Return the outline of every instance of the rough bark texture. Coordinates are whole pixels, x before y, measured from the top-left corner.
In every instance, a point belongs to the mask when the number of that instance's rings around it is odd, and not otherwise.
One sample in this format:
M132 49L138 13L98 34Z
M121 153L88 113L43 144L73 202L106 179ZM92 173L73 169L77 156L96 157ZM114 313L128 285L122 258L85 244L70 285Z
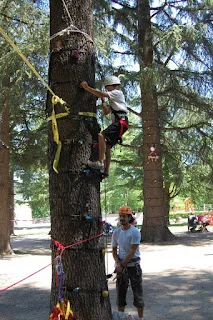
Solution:
M1 228L0 229L0 254L8 254L12 253L10 242L10 223L9 200L9 192L10 188L9 173L9 161L10 157L8 143L9 145L9 103L7 91L6 89L3 103L3 107L0 116L0 188L1 192L0 211Z
M49 124L49 163L50 187L51 235L52 239L60 242L64 247L98 235L102 233L100 202L100 173L92 171L83 172L88 159L98 159L97 150L93 148L93 143L96 143L99 130L96 118L85 116L79 116L77 112L96 112L96 98L79 88L80 81L87 80L90 86L94 86L94 53L93 43L82 34L77 32L72 32L55 38L51 42L51 50L49 72L49 82L55 94L64 100L70 108L70 115L57 120L59 135L62 146L58 167L58 175L52 168L57 146L53 139L51 120ZM79 320L93 319L98 320L102 319L106 320L111 319L111 310L109 297L103 298L102 291L108 290L105 272L105 264L102 249L101 238L96 238L65 250L62 256L62 263L66 276L64 284L64 298L70 300L72 309ZM91 0L76 1L66 0L66 4L70 14L73 25L93 37L92 4ZM62 1L50 0L51 35L56 33L68 27L71 23ZM56 284L56 278L55 267L53 266L51 297L51 308L55 305L58 298L58 288ZM48 94L47 105L47 113L49 117L52 111L51 96ZM58 104L55 108L56 114L66 111L63 106ZM51 259L55 258L57 250L53 248ZM78 50L78 58L73 57L73 50ZM72 292L78 287L79 293Z
M144 204L144 214L142 232L143 241L156 241L167 240L171 235L171 234L167 226L167 216L164 204L163 182L160 139L160 133L158 109L157 98L155 83L155 76L154 69L152 65L153 61L153 53L149 1L138 0L138 4L139 50L141 73L141 90L142 102L143 124L143 158L144 180L143 186ZM150 151L150 147L155 147L158 158L149 159Z

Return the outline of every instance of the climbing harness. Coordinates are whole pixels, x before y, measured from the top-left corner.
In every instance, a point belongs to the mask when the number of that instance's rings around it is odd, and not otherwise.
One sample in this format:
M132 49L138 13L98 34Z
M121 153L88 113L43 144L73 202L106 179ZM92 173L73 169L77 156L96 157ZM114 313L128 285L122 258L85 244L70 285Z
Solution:
M120 123L120 132L119 136L121 139L122 136L128 128L128 123L126 119L125 120L121 119L118 119L120 120L116 120Z
M121 111L116 111L111 107L110 106L111 111L115 118L115 122L118 122L120 125L120 130L118 142L119 140L121 145L122 142L122 138L121 138L124 133L128 130L128 119L126 113L127 112Z

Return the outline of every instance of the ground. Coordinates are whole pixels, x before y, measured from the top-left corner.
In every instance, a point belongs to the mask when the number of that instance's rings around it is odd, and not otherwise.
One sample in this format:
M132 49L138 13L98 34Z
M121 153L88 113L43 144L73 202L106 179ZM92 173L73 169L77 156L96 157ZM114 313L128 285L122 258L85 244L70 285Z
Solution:
M169 243L151 244L142 243L140 247L142 260L141 264L143 271L144 288L145 310L145 320L213 320L213 288L212 284L213 280L213 254L212 249L213 229L209 228L210 232L200 233L187 233L187 227L171 227L171 231L176 235L176 240ZM14 250L16 254L9 257L2 257L0 265L0 291L8 286L13 285L13 286L0 293L0 320L26 320L30 319L47 320L49 311L49 303L51 280L51 261L49 245L50 245L48 230L44 229L26 230L16 231L17 235L12 237L11 242ZM108 282L112 309L116 311L115 298L115 283L112 276ZM110 245L106 257L106 274L112 273L114 269L114 265L111 254ZM131 289L129 289L128 296L128 305L125 311L136 316L136 311L132 304L132 298ZM36 273L29 277L32 273ZM19 282L22 279L26 280Z

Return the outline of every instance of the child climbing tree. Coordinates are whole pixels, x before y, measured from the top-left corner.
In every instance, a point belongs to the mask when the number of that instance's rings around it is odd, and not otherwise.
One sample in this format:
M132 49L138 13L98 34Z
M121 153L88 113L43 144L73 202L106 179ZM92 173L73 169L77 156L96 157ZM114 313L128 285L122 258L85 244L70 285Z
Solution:
M97 142L99 129L95 115L96 111L96 101L95 97L85 92L79 85L83 79L94 85L95 63L92 17L92 0L79 1L75 0L50 0L50 49L49 82L55 96L48 94L47 101L47 115L49 122L49 180L51 220L52 258L54 262L52 270L51 306L55 306L58 300L63 304L63 299L68 299L72 310L79 320L96 319L111 319L111 311L106 280L103 249L100 244L102 229L100 205L100 171L91 169L85 170L88 160L98 160L98 151L93 147Z

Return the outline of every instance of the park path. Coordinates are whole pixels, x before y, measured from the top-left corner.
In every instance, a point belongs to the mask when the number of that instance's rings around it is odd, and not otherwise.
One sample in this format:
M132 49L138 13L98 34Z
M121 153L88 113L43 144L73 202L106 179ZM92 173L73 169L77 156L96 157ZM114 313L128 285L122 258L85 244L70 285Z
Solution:
M176 241L170 243L152 244L141 244L140 246L142 259L141 264L143 270L145 307L145 320L213 320L213 257L213 232L203 233L187 233L185 228L175 227L174 232L177 237ZM47 320L49 311L49 303L51 283L51 271L50 240L48 234L48 230L43 229L33 234L25 230L17 236L11 239L12 246L17 254L1 258L0 267L0 290L8 286L46 266L42 271L25 280L0 294L0 320L26 320L30 319ZM116 311L115 298L115 283L111 277L108 282L112 309ZM106 273L112 273L114 269L114 265L111 253L111 249L109 246L106 258ZM128 291L128 305L126 311L136 316L135 308L132 305L132 297L131 290Z

